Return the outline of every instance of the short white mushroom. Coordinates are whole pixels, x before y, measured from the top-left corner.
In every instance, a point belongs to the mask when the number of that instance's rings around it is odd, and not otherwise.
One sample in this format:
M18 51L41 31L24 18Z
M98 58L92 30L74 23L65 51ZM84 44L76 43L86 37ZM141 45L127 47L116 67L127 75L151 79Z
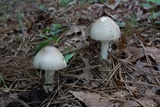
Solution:
M115 40L119 38L121 35L121 34L120 30L118 26L110 17L104 16L98 19L92 24L90 32L90 36L92 39L101 41L101 55L102 59L107 60L108 56L108 53L110 42Z
M65 68L67 65L63 55L62 54L58 49L52 46L47 46L43 48L36 54L36 55L33 60L33 67L37 69L40 69L45 70L45 84L47 85L44 85L44 88L47 93L50 92L54 91L53 90L54 84L53 85L54 81L54 74L56 70L59 70Z

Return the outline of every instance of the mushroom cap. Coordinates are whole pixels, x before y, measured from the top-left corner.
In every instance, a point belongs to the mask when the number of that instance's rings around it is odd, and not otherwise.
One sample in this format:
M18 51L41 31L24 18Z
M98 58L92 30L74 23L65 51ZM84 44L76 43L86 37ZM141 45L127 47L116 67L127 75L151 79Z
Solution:
M37 69L50 70L59 70L65 68L67 65L63 55L62 54L58 49L52 46L47 46L43 48L36 54L36 55L33 60L33 67Z
M104 16L100 18L95 21L92 25L90 33L90 37L95 40L104 41L109 41L118 39L121 35L121 34L120 30L118 26L110 17Z

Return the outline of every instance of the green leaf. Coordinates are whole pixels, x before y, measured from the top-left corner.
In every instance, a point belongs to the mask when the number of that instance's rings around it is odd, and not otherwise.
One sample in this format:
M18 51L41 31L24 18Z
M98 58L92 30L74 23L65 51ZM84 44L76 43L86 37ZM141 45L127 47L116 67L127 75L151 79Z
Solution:
M56 42L58 39L58 37L56 36L52 36L52 40Z
M47 39L49 38L45 35L43 34L39 34L37 35L43 38L47 38Z
M65 55L66 64L67 63L68 63L70 59L74 56L75 53L73 53Z
M46 5L40 5L38 8L39 10L44 11L46 7L44 6Z
M61 24L52 24L51 30L52 29L53 30L57 29L61 29L62 28Z
M72 1L68 0L59 0L60 7L61 6L66 6Z
M143 8L150 9L154 7L150 4L148 3L147 3L142 3Z
M52 31L49 29L51 28L44 28L42 31L44 33Z
M160 0L147 0L147 2L150 2L155 3L160 5Z
M52 31L48 34L53 35L60 33L62 30L58 29L53 31Z
M65 53L67 54L71 53L75 53L77 49L78 48L72 47L65 49Z
M20 11L18 11L16 17L18 21L21 21L22 19L22 12Z
M50 44L50 41L48 40L46 41L45 41L41 43L35 48L35 52L37 53L38 52L44 47Z
M131 18L128 22L129 25L133 27L135 27L139 26L139 23L133 18Z
M160 11L159 11L157 12L156 12L150 15L149 18L152 19L157 19L155 18L160 17Z

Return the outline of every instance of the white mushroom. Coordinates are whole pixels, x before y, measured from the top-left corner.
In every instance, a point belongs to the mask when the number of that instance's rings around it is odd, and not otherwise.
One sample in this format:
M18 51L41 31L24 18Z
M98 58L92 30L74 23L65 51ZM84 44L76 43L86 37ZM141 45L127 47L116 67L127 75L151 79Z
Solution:
M54 76L55 70L59 70L65 68L67 65L63 55L62 54L58 49L52 46L47 46L43 48L36 54L36 55L33 60L33 67L37 69L40 69L45 70L45 84L47 85L44 85L44 88L47 93L50 92L54 91L53 90L54 84L53 85L54 81Z
M100 18L95 21L92 25L90 33L90 36L92 39L101 41L101 55L102 59L107 60L108 56L108 53L110 42L117 39L121 36L121 34L120 30L118 26L110 17L104 16Z

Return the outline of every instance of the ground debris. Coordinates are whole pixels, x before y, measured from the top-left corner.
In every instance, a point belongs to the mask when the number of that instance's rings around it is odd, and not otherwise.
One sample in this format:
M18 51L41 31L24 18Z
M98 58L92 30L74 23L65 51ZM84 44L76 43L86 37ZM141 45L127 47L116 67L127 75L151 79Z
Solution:
M7 1L2 1L2 6L0 3L0 14L4 14L0 18L0 39L0 106L4 107L8 106L12 107L19 106L31 107L29 106L40 107L48 106L63 107L108 107L158 107L160 104L160 72L160 27L158 21L160 17L157 17L152 20L150 16L153 10L140 5L146 2L145 0L121 0L121 3L116 0L110 0L107 2L87 3L82 5L81 2L75 0L67 5L62 7L57 0L53 1L44 0L32 1L27 0L16 2L17 0ZM53 45L59 49L64 55L70 55L71 57L68 61L68 67L55 73L55 85L53 93L46 94L43 88L44 74L44 70L35 70L32 66L32 60L37 50L46 45L46 43ZM98 18L102 16L108 16L114 19L121 29L122 37L119 41L115 41L112 46L114 50L110 52L109 58L110 62L109 63L100 59L100 43L92 40L89 37L91 24ZM159 6L154 5L156 13L159 9Z

